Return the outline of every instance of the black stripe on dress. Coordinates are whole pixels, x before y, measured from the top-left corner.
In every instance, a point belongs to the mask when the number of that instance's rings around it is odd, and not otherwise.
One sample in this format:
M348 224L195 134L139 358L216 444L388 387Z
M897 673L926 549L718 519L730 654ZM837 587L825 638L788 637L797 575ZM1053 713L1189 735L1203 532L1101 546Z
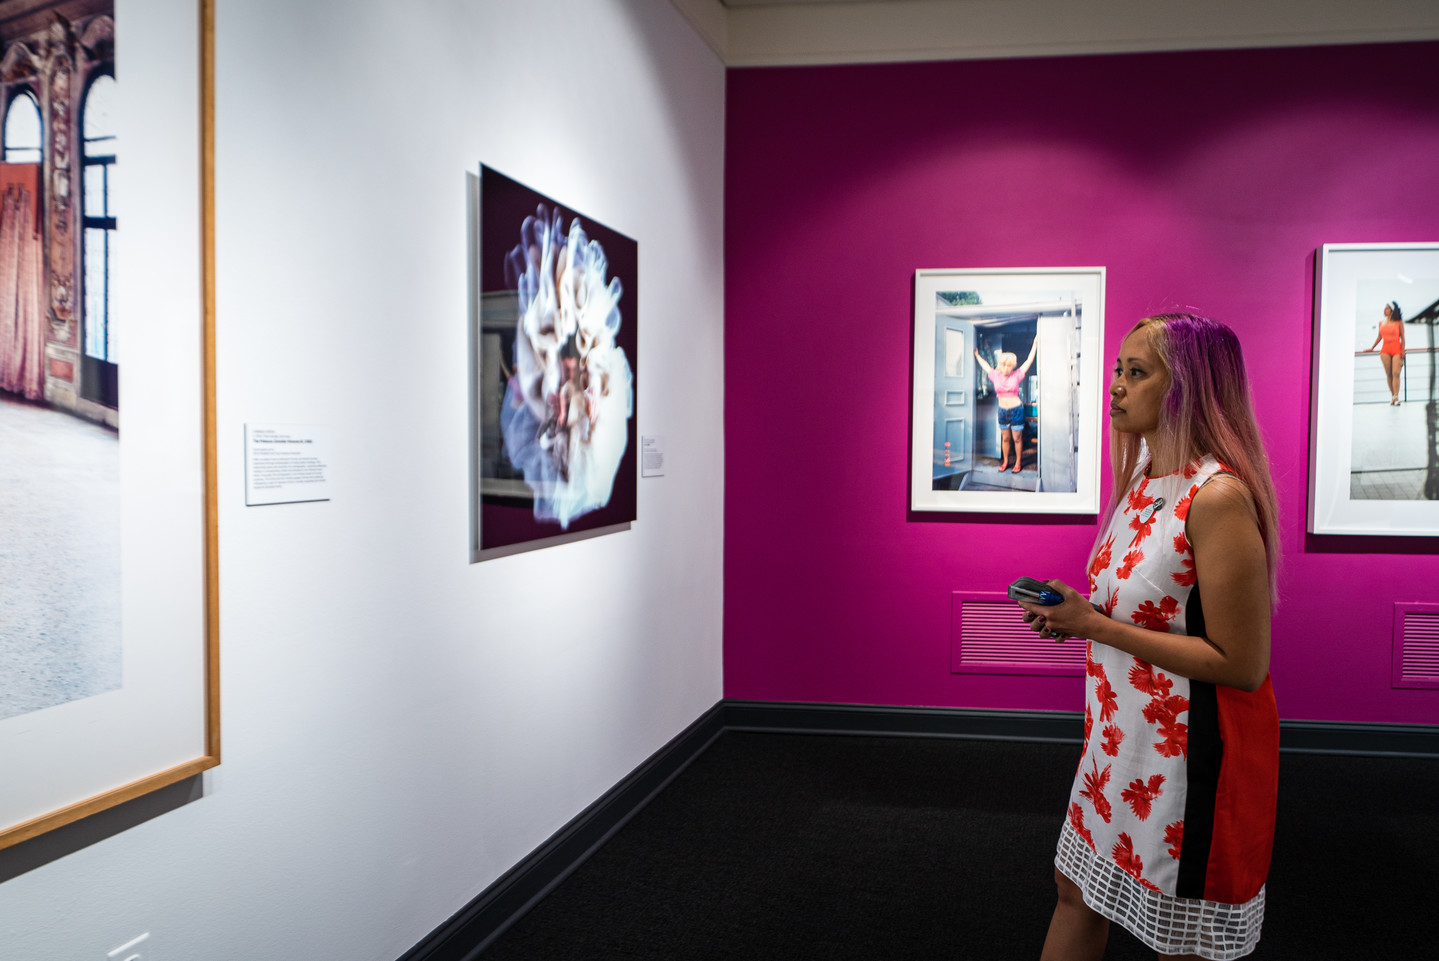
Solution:
M1191 680L1187 753L1187 788L1184 823L1176 895L1185 898L1200 898L1204 896L1207 866L1213 839L1216 796L1223 756L1223 745L1219 726L1217 696L1213 683ZM1192 636L1205 636L1205 625L1197 583L1191 591L1185 610L1186 632Z

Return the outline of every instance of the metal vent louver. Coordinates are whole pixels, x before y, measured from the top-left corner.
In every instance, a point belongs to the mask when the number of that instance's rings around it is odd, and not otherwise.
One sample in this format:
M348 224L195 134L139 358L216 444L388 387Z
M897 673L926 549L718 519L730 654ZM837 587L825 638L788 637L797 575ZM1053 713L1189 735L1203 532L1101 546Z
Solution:
M1407 603L1395 603L1394 618L1392 687L1439 688L1439 605Z
M1086 642L1081 639L1070 639L1059 643L1039 637L1025 624L1017 607L1002 594L954 592L951 605L951 673L1031 674L1069 676L1083 676L1086 662Z

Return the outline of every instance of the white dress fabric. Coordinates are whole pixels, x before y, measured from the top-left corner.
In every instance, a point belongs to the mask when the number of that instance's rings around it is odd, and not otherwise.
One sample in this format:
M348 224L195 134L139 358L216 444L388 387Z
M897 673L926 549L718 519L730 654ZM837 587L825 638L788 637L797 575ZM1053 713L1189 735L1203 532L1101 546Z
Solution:
M1088 905L1162 954L1195 954L1215 961L1243 957L1257 945L1264 912L1264 882L1271 848L1277 763L1278 718L1269 681L1252 694L1171 674L1119 650L1092 641L1088 644L1084 749L1055 858L1058 869L1079 886ZM1091 601L1111 618L1169 634L1204 633L1192 553L1185 530L1189 506L1200 487L1224 468L1210 455L1166 476L1139 476L1117 511L1089 566Z

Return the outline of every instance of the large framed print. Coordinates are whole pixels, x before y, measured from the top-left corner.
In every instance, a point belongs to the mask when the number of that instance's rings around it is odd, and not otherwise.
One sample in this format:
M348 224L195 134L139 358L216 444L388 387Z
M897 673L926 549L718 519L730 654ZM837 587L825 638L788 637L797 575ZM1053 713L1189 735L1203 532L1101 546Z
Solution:
M1311 449L1308 531L1314 534L1439 536L1439 448L1436 444L1436 399L1436 325L1439 321L1439 243L1323 244L1316 259L1315 332L1312 382Z
M625 529L636 518L637 492L636 380L638 373L638 246L631 238L483 164L480 169L477 262L479 320L474 367L474 501L473 560L482 560Z
M914 299L910 507L915 511L1097 514L1098 502L1105 268L1101 267L924 269L915 272Z
M0 181L0 685L0 849L193 776L219 763L218 640L213 331L214 327L212 0L155 0L141 5L101 0L7 4L0 67L6 111Z

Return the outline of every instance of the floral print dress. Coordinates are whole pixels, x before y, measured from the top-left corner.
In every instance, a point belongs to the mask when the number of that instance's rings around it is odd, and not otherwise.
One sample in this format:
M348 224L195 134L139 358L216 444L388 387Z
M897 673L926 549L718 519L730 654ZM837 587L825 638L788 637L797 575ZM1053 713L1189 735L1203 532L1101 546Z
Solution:
M1087 657L1085 743L1056 857L1056 867L1082 889L1086 903L1162 954L1195 954L1217 961L1245 956L1257 945L1264 912L1264 886L1272 848L1278 760L1278 715L1269 678L1254 693L1174 675L1118 650L1090 640ZM1113 619L1168 633L1203 635L1203 611L1186 524L1190 504L1201 486L1226 469L1212 456L1206 456L1169 475L1136 479L1088 566L1091 601Z

